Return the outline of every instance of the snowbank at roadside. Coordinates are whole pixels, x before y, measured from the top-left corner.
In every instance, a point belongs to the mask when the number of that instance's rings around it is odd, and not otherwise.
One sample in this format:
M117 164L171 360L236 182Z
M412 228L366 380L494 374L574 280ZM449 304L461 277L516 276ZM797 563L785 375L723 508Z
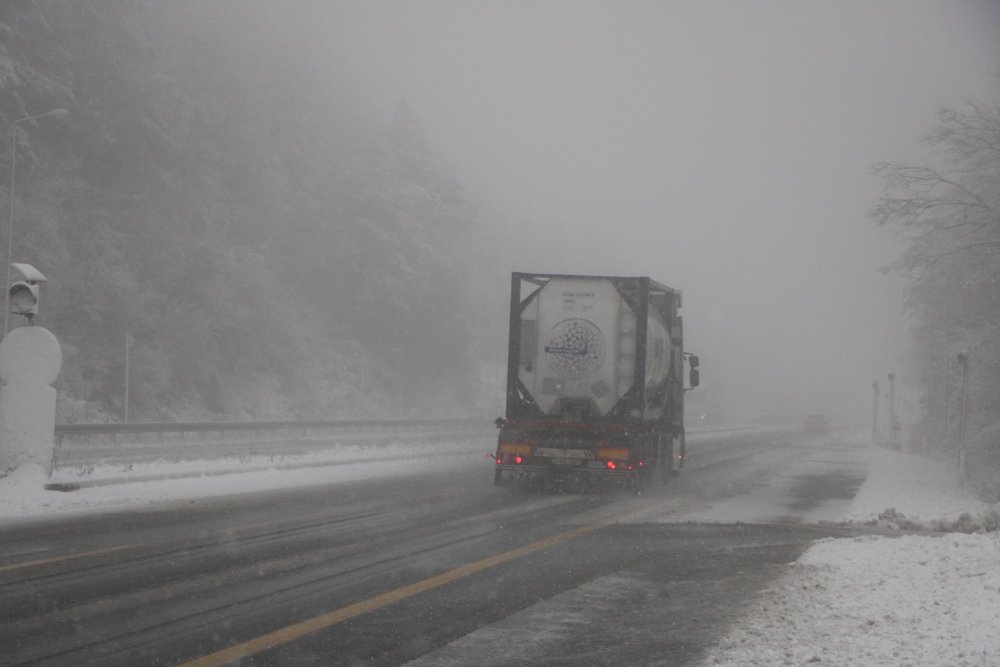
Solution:
M974 498L960 487L955 464L870 446L865 453L869 480L858 492L845 519L849 522L854 522L917 530L932 530L950 532L974 532L979 529L996 530L1000 525L1000 513L989 505Z
M0 519L152 505L161 502L357 480L383 478L464 465L476 458L482 458L489 447L472 440L466 439L440 443L401 443L375 446L349 445L300 455L276 457L260 456L244 460L228 459L206 461L164 462L129 465L125 471L121 466L99 466L91 469L57 473L50 480L40 465L23 465L0 480ZM50 483L77 484L82 488L66 493L44 489Z
M743 618L705 658L705 665L899 665L935 667L942 665L986 667L1000 665L1000 534L995 529L1000 505L993 508L965 494L959 486L954 467L901 453L873 448L866 450L868 474L844 521L935 530L946 528L980 532L821 540L810 548L777 580L755 597Z

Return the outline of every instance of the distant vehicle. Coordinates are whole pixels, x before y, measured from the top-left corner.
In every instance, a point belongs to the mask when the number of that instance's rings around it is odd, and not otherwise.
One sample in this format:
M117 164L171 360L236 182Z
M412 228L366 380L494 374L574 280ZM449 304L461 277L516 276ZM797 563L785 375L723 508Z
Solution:
M579 490L602 486L639 489L664 479L682 466L685 452L683 405L685 390L699 385L698 357L683 352L680 291L643 277L611 277L513 273L511 289L506 415L496 421L500 431L495 456L497 486L529 484ZM686 366L690 387L684 387Z
M812 414L805 417L803 424L803 428L806 433L811 434L822 434L828 432L830 427L829 419L825 415L817 414Z

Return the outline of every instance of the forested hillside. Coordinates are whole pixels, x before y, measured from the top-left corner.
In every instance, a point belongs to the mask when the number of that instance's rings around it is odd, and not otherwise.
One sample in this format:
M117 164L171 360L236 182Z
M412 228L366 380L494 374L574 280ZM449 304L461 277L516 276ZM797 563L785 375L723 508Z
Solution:
M0 173L4 211L9 201L11 132L17 142L13 259L33 264L47 275L38 322L56 333L64 349L63 373L59 381L59 422L119 419L123 406L126 333L131 335L131 416L133 420L317 418L454 413L470 398L474 373L465 315L470 307L466 281L471 271L465 246L476 212L454 178L439 166L405 104L375 120L352 101L351 90L317 92L316 82L288 56L279 33L251 14L230 16L207 3L142 0L7 0L0 4L0 119L4 136ZM56 108L69 109L66 117L11 123Z

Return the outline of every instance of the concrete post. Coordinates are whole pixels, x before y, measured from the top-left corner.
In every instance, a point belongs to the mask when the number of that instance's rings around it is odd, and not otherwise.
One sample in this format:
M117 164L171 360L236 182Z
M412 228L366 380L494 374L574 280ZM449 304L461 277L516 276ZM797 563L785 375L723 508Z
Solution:
M40 326L24 326L12 330L0 343L0 476L25 463L36 463L49 469L53 454L56 399L56 391L52 386L59 374L62 358L59 343L52 333Z

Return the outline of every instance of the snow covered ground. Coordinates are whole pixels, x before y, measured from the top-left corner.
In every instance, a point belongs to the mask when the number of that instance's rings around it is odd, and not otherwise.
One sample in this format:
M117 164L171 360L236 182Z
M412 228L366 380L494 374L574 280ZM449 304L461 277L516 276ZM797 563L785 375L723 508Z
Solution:
M375 445L346 445L303 455L154 463L123 466L111 465L61 472L48 479L41 465L24 465L0 480L0 526L5 519L131 508L190 498L222 496L240 493L315 485L363 479L383 478L467 465L469 461L483 459L495 444L466 438L448 442ZM64 493L44 489L45 485L52 482L80 486L78 490Z
M869 476L847 511L844 521L915 528L979 531L893 537L871 536L846 539L828 539L817 542L775 582L756 596L744 617L706 657L704 665L802 665L806 664L1000 667L1000 533L996 531L1000 507L991 508L961 492L953 466L883 449L864 449Z
M1000 533L996 529L1000 511L970 497L959 488L953 466L878 448L857 449L844 459L843 470L865 470L867 478L852 502L826 504L824 512L805 515L804 520L853 522L940 532L896 537L871 536L819 541L753 600L744 617L705 658L705 665L801 665L805 664L937 666L941 665L1000 666ZM205 476L170 479L170 474L190 473L170 464L87 470L78 475L65 475L58 481L79 481L92 485L67 494L43 490L45 475L39 466L25 466L0 481L0 520L139 506L180 499L393 475L440 468L441 463L418 445L391 445L378 449L379 462L359 463L373 454L370 448L345 447L312 456L196 464ZM751 493L689 516L665 515L659 520L733 520L734 507L742 504L744 512L763 512ZM458 466L485 455L484 445L466 442L450 443L450 460ZM108 485L123 478L159 480ZM227 475L236 468L254 471ZM432 449L440 455L441 443Z

